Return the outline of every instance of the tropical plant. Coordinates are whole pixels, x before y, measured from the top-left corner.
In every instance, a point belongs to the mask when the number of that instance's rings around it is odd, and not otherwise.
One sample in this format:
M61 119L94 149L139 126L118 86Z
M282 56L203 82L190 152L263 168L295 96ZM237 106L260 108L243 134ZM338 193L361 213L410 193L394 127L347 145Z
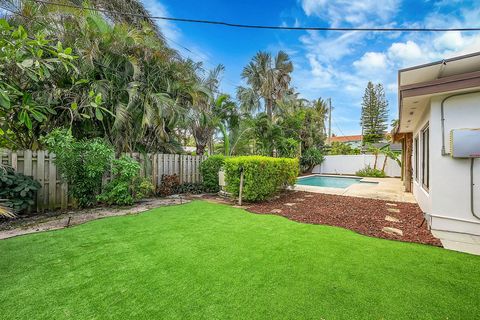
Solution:
M138 193L141 181L139 177L140 169L140 164L129 156L122 156L121 158L113 160L111 172L112 176L111 180L106 184L101 194L96 197L98 201L112 205L112 204L119 205L132 205L139 196L144 196L139 194Z
M334 141L329 148L328 154L331 155L353 155L360 154L361 150L358 148L354 148L352 147L348 144L336 141Z
M385 172L379 169L373 168L368 165L364 168L356 172L356 175L362 177L374 177L381 178L385 177Z
M279 51L273 60L270 53L260 51L255 55L247 66L243 70L241 75L246 81L248 87L239 87L237 93L237 99L241 102L241 106L244 110L248 111L259 110L261 103L263 99L264 110L270 120L272 120L274 111L277 103L288 91L290 87L291 73L293 70L293 65L288 55L284 51Z
M384 148L381 149L381 153L385 156L381 171L384 172L385 172L385 170L388 158L394 160L401 168L401 162L398 156L398 153L395 152L391 150L390 146L389 145Z
M0 71L0 135L7 139L14 148L33 149L38 148L38 133L49 117L57 114L56 101L58 89L65 86L70 87L72 82L63 84L62 80L66 76L76 79L76 69L72 63L75 58L72 54L72 48L64 48L59 41L55 46L51 44L52 41L46 39L45 34L39 33L34 36L29 36L26 30L21 26L13 27L4 19L0 19Z
M100 139L84 140L78 140L74 138L69 130L61 129L56 129L49 134L44 140L50 151L56 154L55 162L59 171L62 176L69 184L69 193L77 200L80 207L87 207L95 204L97 195L101 192L102 178L111 165L114 155L114 151L112 147Z
M312 172L313 168L317 165L320 165L325 159L322 153L319 149L315 148L310 148L306 150L305 150L300 158L300 163L303 172Z
M0 209L2 216L13 217L15 212L23 212L34 204L34 198L37 192L41 187L38 181L34 180L33 178L17 172L11 167L2 166L0 169L0 198L2 201L2 206Z

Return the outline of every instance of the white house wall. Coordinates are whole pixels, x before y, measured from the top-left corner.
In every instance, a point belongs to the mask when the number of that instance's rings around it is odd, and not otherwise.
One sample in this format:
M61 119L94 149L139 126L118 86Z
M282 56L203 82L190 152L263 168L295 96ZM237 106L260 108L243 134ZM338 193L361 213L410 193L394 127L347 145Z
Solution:
M375 155L332 155L325 157L325 161L321 165L317 166L313 169L313 173L333 174L350 175L354 175L357 171L366 167L367 165L374 166L375 159ZM387 159L387 162L385 170L387 176L393 177L397 177L401 176L401 167L397 163L397 162L391 159ZM381 169L385 158L383 155L378 155L377 168Z
M443 244L446 248L480 254L480 220L473 216L470 207L471 196L470 191L470 159L456 159L441 154L442 139L441 130L441 102L446 96L432 98L429 112L425 113L414 133L414 138L421 130L427 121L429 122L430 134L430 173L429 192L425 191L419 183L414 182L413 192L420 206L429 216L429 221L433 234L441 239ZM480 128L480 93L472 94L449 98L444 104L445 126L445 139L446 153L450 152L450 145L449 134L451 129L458 128ZM474 180L476 184L474 188L474 196L475 210L480 216L480 159L476 159L474 170Z

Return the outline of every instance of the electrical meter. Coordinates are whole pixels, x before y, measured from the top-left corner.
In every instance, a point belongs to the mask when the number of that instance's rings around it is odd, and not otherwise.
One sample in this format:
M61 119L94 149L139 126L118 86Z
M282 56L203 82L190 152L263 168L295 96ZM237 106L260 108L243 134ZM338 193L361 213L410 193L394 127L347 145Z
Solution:
M480 158L480 127L475 129L452 129L450 132L451 154L452 158Z

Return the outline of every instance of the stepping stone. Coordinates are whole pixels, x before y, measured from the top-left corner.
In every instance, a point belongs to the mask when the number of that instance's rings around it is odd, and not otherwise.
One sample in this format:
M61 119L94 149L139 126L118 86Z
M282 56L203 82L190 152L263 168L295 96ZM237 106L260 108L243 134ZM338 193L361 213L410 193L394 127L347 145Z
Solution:
M398 213L401 211L399 209L389 208L387 208L387 211L394 213Z
M388 206L396 207L397 205L398 204L390 203L386 203L387 207Z
M392 216L387 215L385 218L386 221L393 222L400 222L400 220Z
M298 198L294 200L297 201L301 201L299 202L304 201L306 200L302 198Z
M288 206L293 206L297 204L295 203L286 203L283 205Z
M403 231L399 229L390 227L386 227L382 228L382 231L388 234L403 236Z
M274 209L269 212L273 213L280 213L283 211L280 209Z

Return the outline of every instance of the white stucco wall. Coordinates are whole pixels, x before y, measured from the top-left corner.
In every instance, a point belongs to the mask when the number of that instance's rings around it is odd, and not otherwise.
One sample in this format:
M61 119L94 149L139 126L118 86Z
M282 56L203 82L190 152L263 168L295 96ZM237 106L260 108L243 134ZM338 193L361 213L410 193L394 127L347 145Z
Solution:
M333 155L329 156L325 156L325 161L321 165L317 166L313 169L313 173L335 174L350 175L354 175L357 171L366 167L367 165L374 166L375 159L375 155ZM386 175L392 177L397 177L401 176L401 167L394 160L388 159L385 169ZM376 168L381 169L385 158L383 155L379 155Z
M440 96L432 98L430 107L425 112L420 122L414 131L414 138L418 135L428 121L430 132L430 186L428 191L423 188L419 182L413 181L413 192L422 210L430 215L430 223L433 234L440 238L445 247L457 250L480 254L480 220L473 216L470 209L470 159L455 159L441 154L442 139L441 130L441 101L447 96ZM449 98L444 104L445 124L445 140L446 152L450 153L450 130L457 128L480 128L480 93L472 94ZM474 196L475 210L480 217L480 159L477 159L474 168L474 180L476 184L474 188ZM419 150L421 160L421 147ZM418 176L421 177L421 169Z

